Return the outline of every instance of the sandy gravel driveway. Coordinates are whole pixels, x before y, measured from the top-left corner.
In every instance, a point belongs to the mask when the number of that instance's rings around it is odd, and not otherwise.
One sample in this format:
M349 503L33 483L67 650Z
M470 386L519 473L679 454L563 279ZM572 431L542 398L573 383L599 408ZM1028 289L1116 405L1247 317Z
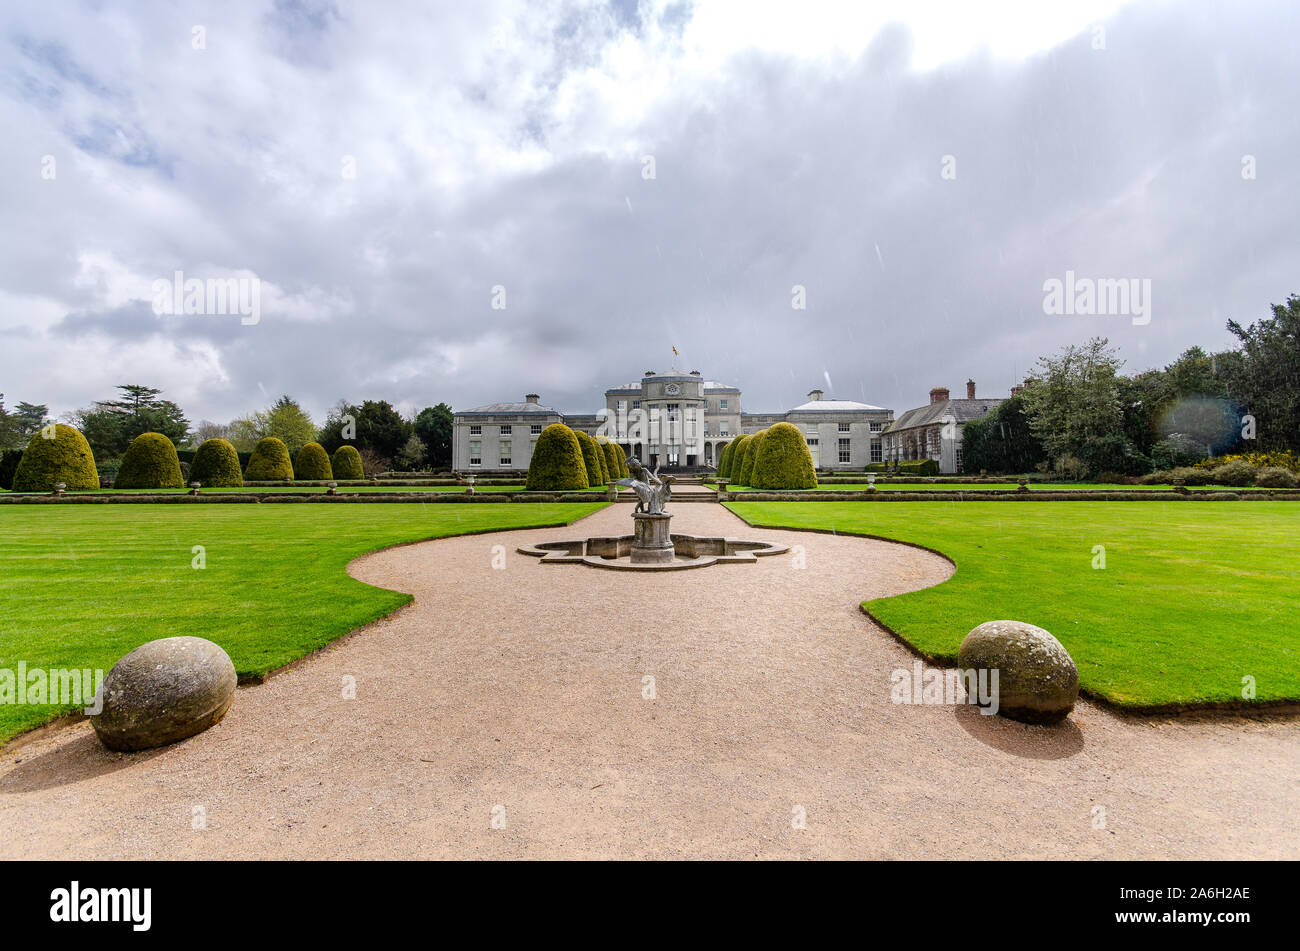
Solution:
M889 671L912 664L911 654L859 613L860 600L937 584L952 572L947 562L922 550L865 539L751 529L715 503L680 503L675 508L674 530L779 539L803 547L806 568L793 568L793 555L681 573L647 574L541 564L514 551L524 541L626 531L630 505L613 506L573 526L432 541L367 556L350 568L362 581L415 593L415 604L262 685L241 689L224 723L192 740L158 751L127 755L105 753L83 723L0 753L0 856L47 858L239 858L850 857L854 858L1105 857L1299 858L1300 720L1223 718L1133 720L1083 702L1063 726L1027 727L962 708L892 705ZM495 545L504 546L505 569L492 568ZM344 698L346 678L355 678L355 699Z

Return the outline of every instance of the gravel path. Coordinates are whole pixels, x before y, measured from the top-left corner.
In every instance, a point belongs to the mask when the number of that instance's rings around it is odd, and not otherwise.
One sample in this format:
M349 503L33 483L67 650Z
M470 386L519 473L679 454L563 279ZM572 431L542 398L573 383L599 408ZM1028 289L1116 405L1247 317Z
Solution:
M629 528L630 505L615 505L571 527L438 540L366 556L351 571L366 582L415 593L416 603L260 686L241 689L225 721L196 738L162 750L127 755L106 753L85 723L33 739L0 754L0 856L43 858L518 858L575 857L956 858L1167 857L1298 858L1297 791L1300 787L1300 720L1212 718L1141 720L1120 717L1083 701L1062 726L1028 727L963 708L892 705L889 672L912 666L913 656L859 613L860 600L939 584L952 570L946 561L918 549L865 539L751 529L717 504L676 506L673 530L779 540L803 547L806 568L793 568L797 552L752 563L654 575L539 563L514 551L524 541L619 533ZM504 546L505 569L491 567L495 545ZM355 700L341 696L347 677L355 678Z

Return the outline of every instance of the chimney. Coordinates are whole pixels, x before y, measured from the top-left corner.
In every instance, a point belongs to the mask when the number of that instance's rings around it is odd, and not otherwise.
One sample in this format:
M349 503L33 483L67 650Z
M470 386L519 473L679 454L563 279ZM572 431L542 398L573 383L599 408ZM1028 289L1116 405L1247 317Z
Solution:
M945 387L935 387L930 390L930 401L932 405L949 400L949 389Z
M1011 397L1016 397L1020 396L1024 389L1023 385L1016 385L1011 388L1010 393Z
M647 377L650 377L655 375L655 371L651 370L646 370L644 375Z
M967 390L967 394L966 398L973 401L976 397L976 384L972 379L968 379L966 384Z
M808 394L809 401L821 401L824 394L822 390L818 389L813 389Z
M526 403L533 404L538 404L540 400L540 395L533 393L531 393L526 395L525 399Z
M702 376L701 371L697 370L694 370L690 371L690 375L698 376Z

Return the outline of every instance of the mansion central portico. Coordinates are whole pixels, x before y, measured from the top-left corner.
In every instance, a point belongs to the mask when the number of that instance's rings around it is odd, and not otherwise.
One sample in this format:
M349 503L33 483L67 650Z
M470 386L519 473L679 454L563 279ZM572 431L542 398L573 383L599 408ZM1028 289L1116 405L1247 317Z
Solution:
M533 444L547 424L562 423L595 436L604 436L651 467L688 470L716 467L722 447L742 433L753 433L779 422L791 422L805 434L817 468L860 468L883 459L883 432L893 420L892 411L860 402L824 399L821 389L810 392L808 402L780 414L747 414L742 411L740 388L704 379L699 371L682 372L674 369L663 373L647 370L640 381L610 388L605 392L606 406L592 415L565 414L541 404L537 394L528 394L523 403L496 403L453 414L453 467L457 472L528 470Z
M642 460L650 467L679 468L714 467L722 446L742 431L739 388L703 379L698 371L684 374L673 371L661 375L648 370L642 380L607 390L605 411L596 414L596 432L619 444L625 452Z

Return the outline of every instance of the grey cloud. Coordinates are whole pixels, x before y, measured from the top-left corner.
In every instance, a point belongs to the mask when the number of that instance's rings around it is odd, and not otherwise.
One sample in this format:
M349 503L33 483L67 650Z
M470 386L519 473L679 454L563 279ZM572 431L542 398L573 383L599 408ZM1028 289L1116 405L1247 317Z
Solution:
M830 376L834 395L902 409L923 403L931 385L958 387L972 375L985 395L1005 393L1041 354L1100 332L1119 344L1133 369L1169 361L1188 345L1226 346L1225 319L1253 320L1297 288L1291 235L1300 175L1294 110L1300 65L1276 54L1275 37L1294 34L1295 14L1281 4L1242 11L1198 4L1126 8L1107 24L1108 49L1095 52L1084 35L1020 63L978 56L923 74L904 69L911 41L902 27L887 29L858 60L837 64L750 53L710 81L659 103L639 127L637 153L618 159L595 153L562 157L544 170L483 178L451 192L429 185L423 156L400 143L401 114L392 118L395 178L358 180L356 200L328 204L337 186L336 152L322 146L319 183L296 193L192 153L176 167L176 187L207 221L184 229L139 207L115 247L141 274L167 276L173 261L248 269L292 292L313 288L352 300L351 313L314 325L266 318L255 329L214 318L158 319L144 305L66 315L49 333L80 347L166 336L185 346L215 345L230 381L206 381L188 409L192 418L218 418L261 405L260 387L297 396L319 416L339 397L465 407L540 391L546 402L570 411L594 411L605 388L667 364L676 345L686 367L741 386L750 410L788 408ZM1123 318L1049 317L1042 312L1042 282L1070 270L1087 276L1151 278L1154 320L1142 328ZM565 26L559 69L581 68L626 18L603 11ZM67 225L32 266L52 288L63 283L82 212L66 207ZM39 401L85 403L86 394L45 393L22 366L8 366L4 389ZM543 133L553 130L554 75L534 100ZM317 29L344 29L323 7L285 10ZM508 309L494 312L489 295L497 283L507 287ZM35 280L0 266L0 289ZM1259 179L1241 179L1243 154L1257 155ZM807 286L808 310L791 309L791 286ZM333 48L330 70L363 70ZM657 179L642 180L640 155L655 156ZM945 154L956 157L956 180L939 175ZM478 81L476 109L498 101ZM454 372L443 355L449 347L466 355ZM21 213L35 223L41 208L27 198ZM166 116L141 127L163 138ZM121 369L125 377L147 379L145 366ZM231 134L243 135L238 115L226 118Z

